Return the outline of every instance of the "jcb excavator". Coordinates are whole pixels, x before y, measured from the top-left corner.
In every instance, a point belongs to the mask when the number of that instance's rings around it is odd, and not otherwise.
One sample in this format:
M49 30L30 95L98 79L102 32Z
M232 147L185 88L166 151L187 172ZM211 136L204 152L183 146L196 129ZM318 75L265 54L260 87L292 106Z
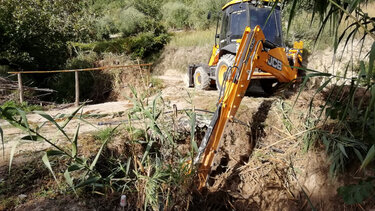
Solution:
M282 47L276 43L278 37L270 36L266 36L261 26L257 25L253 27L249 26L245 26L243 34L240 40L233 64L228 64L228 68L224 71L219 89L220 91L218 105L213 117L199 148L197 156L193 163L198 165L198 190L201 190L205 185L210 172L213 161L226 125L228 121L232 121L247 90L250 84L261 76L265 76L276 79L280 82L291 82L297 80L298 71L302 64L302 58L301 53L303 44L298 43L291 49L288 52ZM231 1L232 5L237 5L238 8L243 7L255 9L256 3L250 2L244 7L244 1ZM198 67L195 73L202 73ZM202 76L198 77L196 80L203 80Z
M219 21L216 28L215 43L208 64L190 65L188 71L188 86L203 90L209 89L213 84L220 91L223 85L224 76L228 68L234 65L236 55L238 51L242 35L247 26L253 28L258 24L263 31L267 41L277 47L284 47L281 23L281 0L263 0L259 1L251 0L232 0L222 8L221 28L219 35L218 32ZM252 85L260 86L266 94L271 94L274 85L278 82L276 77L260 69L253 73L253 80ZM295 48L302 49L304 43L295 43Z

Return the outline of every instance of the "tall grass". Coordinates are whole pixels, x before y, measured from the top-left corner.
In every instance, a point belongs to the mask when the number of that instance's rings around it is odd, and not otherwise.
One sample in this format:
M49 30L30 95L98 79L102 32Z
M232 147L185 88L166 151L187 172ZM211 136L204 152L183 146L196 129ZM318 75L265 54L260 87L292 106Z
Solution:
M167 70L172 69L177 70L181 72L186 73L188 66L192 64L197 64L208 63L214 43L215 28L206 30L186 31L180 31L174 32L171 40L168 44L164 49L162 54L161 54L159 62L156 63L156 67L153 69L158 73L162 73Z
M316 40L321 36L323 31L328 27L333 36L333 46L336 54L338 44L343 42L345 46L357 37L373 39L373 44L370 52L368 55L368 62L361 60L357 77L350 78L346 78L348 72L353 66L348 65L343 75L335 75L328 73L322 73L312 70L306 70L311 73L306 75L297 98L309 79L315 77L323 77L323 82L312 97L309 104L309 112L307 112L306 119L313 124L308 127L320 129L314 130L318 138L325 147L330 159L331 165L330 169L331 175L335 175L340 172L345 172L348 166L352 166L358 163L362 163L356 174L363 174L362 170L368 166L375 158L375 146L373 141L375 132L375 79L373 71L375 56L375 35L373 32L375 23L373 19L369 19L368 14L363 12L360 1L354 1L350 4L347 4L342 1L333 1L331 0L324 3L315 2L314 13L321 16L321 22L319 31ZM365 181L339 188L338 192L343 199L345 203L350 204L360 203L374 193L375 180L369 177ZM324 92L325 103L320 108L317 115L312 115L314 98L319 92ZM348 23L343 30L341 23ZM290 18L295 14L292 7ZM294 0L293 4L299 1Z
M188 31L174 32L173 36L169 44L168 45L172 47L197 47L209 45L214 45L215 29L213 28L205 30Z
M320 24L319 20L315 19L309 23L306 23L306 20L310 20L313 16L312 12L309 12L301 9L298 14L299 17L305 17L303 18L298 18L294 19L289 27L289 33L288 30L288 25L283 23L283 31L285 38L285 42L287 46L293 46L294 41L304 41L304 48L310 51L314 49L319 50L323 50L331 46L333 41L333 37L331 33L330 33L328 29L324 29L318 40L317 35L319 32L315 29L319 29ZM286 23L288 14L284 14L283 18L283 22Z
M61 187L61 179L65 180L66 185L78 196L83 192L78 189L104 194L113 193L129 195L128 209L158 210L171 209L177 204L186 205L190 199L185 196L189 191L195 171L188 161L193 158L196 147L194 137L195 129L195 112L188 112L191 128L191 151L180 151L177 145L178 137L173 126L174 121L170 122L170 117L164 116L164 110L167 106L159 95L150 101L144 94L137 93L135 89L132 89L132 97L128 98L133 102L134 107L128 113L129 120L124 126L120 124L112 128L107 128L96 133L96 137L102 141L98 150L89 157L84 157L80 148L85 146L80 145L80 123L76 128L74 135L69 135L66 130L66 126L76 117L80 118L79 112L82 106L69 115L61 115L53 117L43 112L35 112L45 119L47 123L54 125L58 133L61 133L66 140L65 144L57 145L39 132L45 123L32 128L27 119L26 112L11 106L0 109L0 116L14 126L27 133L21 140L30 141L39 140L48 143L53 148L46 151L42 159L46 167L50 171L52 176ZM122 134L117 144L125 149L125 153L118 154L110 152L109 144L116 134ZM56 162L50 162L51 158L57 158L65 164L61 167ZM11 172L11 165L15 152L15 147L10 152L11 156L9 170ZM55 118L66 119L61 123L56 122ZM3 132L0 127L1 139ZM59 173L63 167L63 174Z

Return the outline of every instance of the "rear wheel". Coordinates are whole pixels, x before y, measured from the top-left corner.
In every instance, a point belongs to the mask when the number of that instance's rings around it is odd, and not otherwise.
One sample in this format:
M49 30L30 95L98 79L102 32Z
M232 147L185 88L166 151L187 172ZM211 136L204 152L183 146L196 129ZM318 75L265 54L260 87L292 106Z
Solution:
M194 77L194 85L197 89L201 90L205 90L209 89L210 85L210 83L211 79L210 79L208 74L203 67L199 67L195 70Z
M276 79L261 79L260 82L260 84L264 92L268 95L274 94L272 93L274 92L278 82Z
M223 86L223 83L225 74L229 67L233 66L233 65L235 61L235 55L231 54L224 54L219 60L216 70L216 75L215 73L216 79L216 86L219 91L220 91Z

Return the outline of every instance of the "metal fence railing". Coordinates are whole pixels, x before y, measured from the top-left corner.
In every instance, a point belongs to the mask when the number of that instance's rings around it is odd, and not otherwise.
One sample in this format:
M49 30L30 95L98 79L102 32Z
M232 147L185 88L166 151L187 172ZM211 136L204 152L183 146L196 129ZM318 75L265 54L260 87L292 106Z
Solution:
M7 73L10 74L17 74L18 83L19 99L20 103L24 103L24 91L22 81L22 74L42 74L61 73L70 73L74 72L75 74L75 106L79 107L79 72L92 71L97 71L113 69L132 68L137 68L141 69L142 67L146 67L147 69L147 74L150 74L152 64L136 64L134 65L124 65L112 66L108 66L93 68L80 69L64 70L39 71L12 71Z

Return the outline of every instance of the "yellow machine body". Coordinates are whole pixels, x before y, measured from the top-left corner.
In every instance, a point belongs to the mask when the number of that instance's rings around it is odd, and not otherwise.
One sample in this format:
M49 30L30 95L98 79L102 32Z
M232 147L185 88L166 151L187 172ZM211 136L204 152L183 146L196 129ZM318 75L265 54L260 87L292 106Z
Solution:
M222 11L223 10L232 5L244 2L249 2L252 0L233 0L227 3L227 4L222 7ZM274 3L277 1L275 0L263 0L260 2L268 2L272 3L270 2ZM279 3L283 2L281 1L281 0L277 2Z
M291 66L284 48L279 47L271 48L266 48L266 40L260 26L256 26L252 31L249 26L245 30L235 58L235 65L229 69L224 82L225 85L220 96L217 109L200 147L194 163L199 163L198 172L198 181L199 179L198 189L202 189L205 185L211 169L212 164L226 125L228 121L232 121L237 111L249 85L254 78L256 69L260 69L270 75L282 82L290 82L297 78L298 67L300 67L301 59L298 49L288 53L294 60L294 67Z

